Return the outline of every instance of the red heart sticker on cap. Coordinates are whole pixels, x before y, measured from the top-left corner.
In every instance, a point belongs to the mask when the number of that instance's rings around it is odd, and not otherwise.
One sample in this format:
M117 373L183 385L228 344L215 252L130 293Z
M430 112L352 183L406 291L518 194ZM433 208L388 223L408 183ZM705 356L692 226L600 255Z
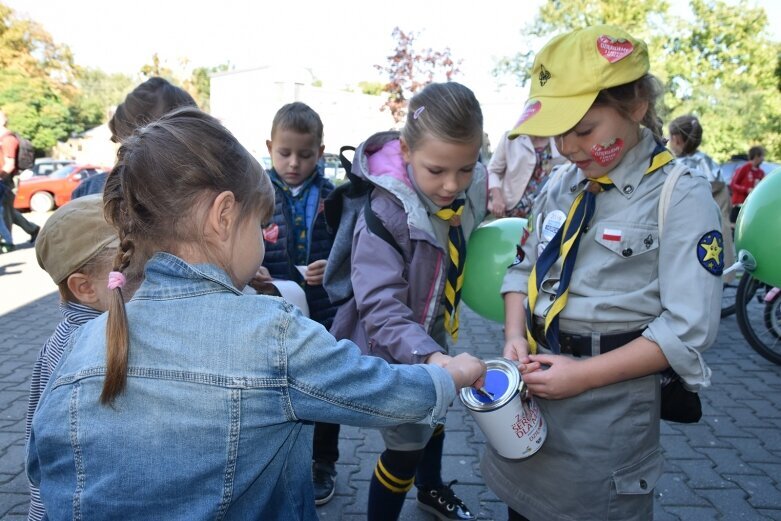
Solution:
M605 166L611 163L619 156L624 144L620 138L616 138L611 142L605 145L599 144L593 146L591 150L591 154L595 161L601 166Z
M538 113L541 108L541 101L530 101L526 106L521 116L517 122L516 121L515 127L520 125Z
M629 55L633 52L634 48L633 44L629 41L624 39L613 39L611 36L603 35L597 39L597 49L600 54L611 63L617 62Z

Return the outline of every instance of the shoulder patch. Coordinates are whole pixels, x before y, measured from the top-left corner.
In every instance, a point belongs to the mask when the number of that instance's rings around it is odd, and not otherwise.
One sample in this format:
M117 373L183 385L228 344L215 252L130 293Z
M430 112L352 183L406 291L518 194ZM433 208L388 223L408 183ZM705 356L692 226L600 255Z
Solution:
M721 276L724 270L724 247L722 234L716 230L712 230L703 235L697 242L696 251L697 258L700 264L710 273L716 276Z
M508 267L509 268L517 265L523 262L525 255L521 245L516 245L516 256L513 261Z

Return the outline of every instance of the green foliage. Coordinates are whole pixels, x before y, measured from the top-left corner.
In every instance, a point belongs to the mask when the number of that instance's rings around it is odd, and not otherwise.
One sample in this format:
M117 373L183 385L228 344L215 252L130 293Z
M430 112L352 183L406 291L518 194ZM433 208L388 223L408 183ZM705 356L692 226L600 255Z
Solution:
M372 95L380 95L384 92L385 84L378 82L373 82L363 81L358 83L358 86L363 94Z
M663 82L665 94L658 112L666 122L685 113L692 113L700 117L704 130L703 149L722 162L733 154L746 151L753 144L762 144L768 151L768 159L781 158L781 102L777 93L781 88L781 45L769 39L767 17L763 9L754 7L745 0L690 0L691 16L684 20L669 13L669 3L646 0L621 3L609 0L555 0L543 4L534 23L522 32L537 39L526 39L527 50L499 61L493 73L498 77L510 75L520 84L526 84L533 60L533 51L554 35L588 25L607 23L619 26L648 43L652 72Z
M66 138L75 128L71 119L70 111L58 94L44 78L30 78L21 73L3 70L0 74L0 105L8 115L9 121L8 127L31 140L36 149L43 150L50 148L60 139Z
M210 109L210 77L214 74L227 71L233 68L230 62L212 67L200 67L193 69L189 83L185 82L184 88L192 95L198 104L203 110L208 112Z

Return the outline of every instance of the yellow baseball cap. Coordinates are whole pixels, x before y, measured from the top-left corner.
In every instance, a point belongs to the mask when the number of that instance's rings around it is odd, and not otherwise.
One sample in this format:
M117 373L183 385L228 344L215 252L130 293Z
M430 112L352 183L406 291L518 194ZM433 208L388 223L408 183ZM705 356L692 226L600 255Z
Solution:
M554 38L536 55L532 69L530 95L520 119L507 137L514 138L520 135L551 136L562 134L576 125L589 109L601 90L629 83L642 77L649 71L649 61L647 47L643 41L634 38L620 28L609 25L598 25L572 31Z

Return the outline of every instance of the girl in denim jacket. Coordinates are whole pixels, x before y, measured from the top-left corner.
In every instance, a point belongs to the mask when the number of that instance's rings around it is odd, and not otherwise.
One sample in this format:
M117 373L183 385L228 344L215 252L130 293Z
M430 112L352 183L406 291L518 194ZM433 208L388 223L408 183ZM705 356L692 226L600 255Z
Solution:
M440 364L393 366L380 359L362 356L354 343L335 341L322 326L303 317L298 309L277 297L245 295L241 290L256 273L264 253L261 224L271 218L274 197L271 183L257 162L217 120L196 109L184 108L166 115L124 141L104 192L105 215L118 231L120 244L108 287L113 290L109 311L76 331L34 414L27 458L29 480L38 485L49 519L187 519L317 520L311 478L312 422L321 421L360 426L388 426L408 422L438 423L461 386L481 384L485 365L467 354L435 361ZM129 304L123 302L124 270L137 255L146 260L145 280Z

